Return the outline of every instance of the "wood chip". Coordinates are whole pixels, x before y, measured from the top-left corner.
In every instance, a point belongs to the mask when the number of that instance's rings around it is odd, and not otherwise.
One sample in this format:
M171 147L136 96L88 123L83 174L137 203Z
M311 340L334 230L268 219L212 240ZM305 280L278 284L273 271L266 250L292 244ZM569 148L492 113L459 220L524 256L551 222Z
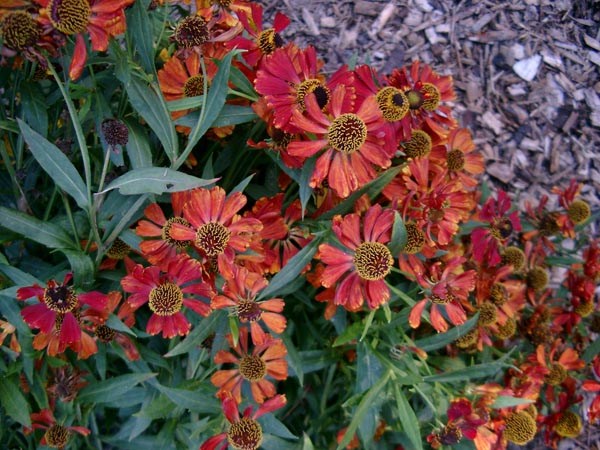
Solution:
M600 66L600 53L592 51L589 51L588 54L589 60L593 63L599 66Z
M433 11L434 8L429 3L427 0L414 0L415 6L422 11L427 13Z
M303 20L307 26L308 27L308 31L314 36L319 36L320 34L319 26L317 24L311 12L306 8L302 8L302 16Z
M371 1L357 0L354 5L354 12L355 14L371 16L377 16L380 12L378 7Z
M369 33L372 37L377 35L383 28L391 18L392 18L396 11L396 7L393 0L385 6L372 25Z
M481 121L483 125L489 128L497 135L501 134L503 130L503 124L501 120L501 116L490 111L486 111L481 117Z
M514 173L510 166L507 164L496 162L488 165L486 168L487 173L493 177L494 177L506 184L510 183L514 178Z
M539 55L535 55L531 57L517 62L512 66L516 74L520 77L526 81L532 81L536 76L543 57Z
M584 34L583 37L586 44L590 47L598 51L600 51L600 41L597 40L592 37L587 35L588 34Z

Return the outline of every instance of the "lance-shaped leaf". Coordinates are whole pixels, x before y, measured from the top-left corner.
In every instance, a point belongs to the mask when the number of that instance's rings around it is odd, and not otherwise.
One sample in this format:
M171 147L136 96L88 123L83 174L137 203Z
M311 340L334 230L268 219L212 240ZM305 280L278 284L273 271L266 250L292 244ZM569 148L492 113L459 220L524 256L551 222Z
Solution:
M115 377L99 382L91 383L83 389L78 395L78 401L82 403L108 403L114 401L138 384L156 376L156 373L137 373L133 374L128 374Z
M31 152L44 171L48 174L59 187L68 194L73 197L79 207L85 209L88 205L87 189L84 182L76 169L63 152L21 120L17 119L23 137L27 143Z
M419 422L415 413L398 384L394 384L394 394L396 399L397 413L404 431L411 442L415 450L422 450L422 442L421 440Z
M28 403L22 392L17 379L10 377L5 377L0 379L0 403L8 415L18 422L27 427L31 427L30 412L29 404Z
M121 194L126 195L149 194L147 193L161 194L166 192L170 193L182 191L204 186L215 183L218 179L213 179L207 180L199 178L168 168L151 167L147 168L135 169L119 177L112 182L100 193L104 193L117 188Z
M394 214L394 220L392 230L391 240L388 247L392 255L398 256L406 245L407 241L407 231L404 222L401 217L397 210Z
M4 227L29 239L51 248L73 248L74 245L66 231L60 227L50 222L45 222L23 213L7 208L0 206L0 226Z

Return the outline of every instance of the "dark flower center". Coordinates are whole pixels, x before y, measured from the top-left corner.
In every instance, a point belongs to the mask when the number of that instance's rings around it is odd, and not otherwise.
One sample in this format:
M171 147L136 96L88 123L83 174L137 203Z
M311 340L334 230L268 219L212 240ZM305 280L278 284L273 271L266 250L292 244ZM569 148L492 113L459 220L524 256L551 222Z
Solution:
M491 227L490 232L496 239L501 240L507 239L511 234L513 230L513 226L511 221L507 218L502 218L495 220Z
M232 423L227 435L228 442L235 450L255 450L259 448L262 440L262 428L258 422L248 417L242 417L239 421Z
M460 171L464 168L465 164L465 156L463 152L459 149L454 149L447 153L447 158L448 170L452 172Z
M152 312L160 316L170 316L175 314L180 311L183 305L183 293L178 285L170 282L167 282L152 289L149 295L149 300L148 304Z
M120 260L124 259L129 253L132 249L126 243L119 238L116 238L109 250L107 252L107 256L113 259Z
M78 300L76 295L72 289L64 285L60 285L53 288L46 288L44 291L43 298L44 302L49 309L60 314L65 314L74 310L78 305Z
M314 93L318 104L319 108L323 109L328 104L330 97L330 93L329 89L316 79L309 79L302 82L297 88L296 97L296 101L301 111L305 111L305 105L304 98L310 93Z
M95 329L95 334L101 342L107 343L112 342L116 334L115 330L105 325L100 325Z
M576 224L580 224L586 221L590 217L591 213L591 209L588 203L582 200L575 200L569 207L567 213L568 217Z
M441 95L437 87L430 83L423 83L421 90L422 95L424 100L423 101L422 108L427 111L433 111L437 109L440 103L441 99Z
M183 88L185 97L193 97L203 95L204 91L204 78L202 74L197 74L197 75L190 77L185 83Z
M54 424L47 430L44 436L46 441L47 445L52 448L63 448L68 442L70 436L70 432L67 428L63 426L58 424Z
M179 23L175 29L173 37L177 44L185 48L189 48L202 45L209 39L210 35L206 21L201 16L188 16Z
M118 145L125 146L128 142L128 129L126 125L122 122L118 120L114 119L108 119L102 122L102 132L107 143L112 146Z
M347 113L339 116L332 122L328 129L328 143L336 150L346 154L350 154L356 151L365 143L367 136L367 127L363 120L356 115L351 113Z
M358 274L362 279L372 281L380 280L390 273L394 260L389 250L384 244L377 242L365 242L358 246L353 259L354 265Z
M430 152L432 148L432 140L428 133L421 130L413 130L411 136L410 140L402 144L405 153L407 157L411 158L415 158L427 156Z
M91 14L91 8L88 0L51 0L48 6L49 16L51 22L54 28L67 35L72 35L80 33L86 30Z
M270 28L265 30L260 33L256 40L257 45L260 50L264 55L268 55L274 52L276 48L283 46L284 42L280 35L272 28Z
M7 15L2 21L0 25L0 32L4 40L5 46L14 50L21 50L34 44L40 36L40 29L37 23L29 13L22 11L17 11Z
M167 220L165 224L162 228L161 238L170 245L175 246L180 249L184 249L191 244L191 241L179 241L172 238L170 234L171 228L174 223L178 223L189 228L190 224L186 219L176 216L178 217L173 217Z
M405 117L409 110L409 102L404 93L394 87L388 86L378 91L376 95L376 99L379 107L385 120L389 122L392 122L400 120Z
M197 231L196 235L195 244L206 253L207 256L212 257L217 256L224 253L232 233L222 224L215 222L211 222L201 226Z
M247 380L254 382L258 381L264 378L266 374L266 364L259 356L255 355L246 355L241 359L239 367L239 371L242 376Z
M403 250L403 253L410 254L415 254L422 250L425 243L425 233L413 222L405 224L407 235L406 245Z
M258 303L253 300L245 299L240 300L236 309L239 318L241 322L253 322L258 320L261 318L262 312L260 308Z

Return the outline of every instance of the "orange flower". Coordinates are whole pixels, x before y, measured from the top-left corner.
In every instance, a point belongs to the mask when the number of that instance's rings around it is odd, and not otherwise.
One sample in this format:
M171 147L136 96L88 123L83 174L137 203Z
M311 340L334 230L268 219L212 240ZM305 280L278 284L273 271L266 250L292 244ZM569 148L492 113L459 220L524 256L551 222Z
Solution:
M82 74L87 58L87 50L84 35L87 31L90 37L93 51L107 51L109 38L124 33L126 29L126 24L124 8L132 4L135 0L35 0L44 8L40 11L42 23L55 29L68 36L75 36L76 43L68 74L72 80L78 79Z
M229 391L238 403L242 402L241 390L243 382L248 381L254 400L261 405L267 399L276 395L276 389L273 383L267 379L267 376L276 380L285 380L288 375L288 367L286 359L287 349L281 340L273 338L267 334L263 343L254 347L250 353L248 347L248 328L241 328L238 345L234 346L232 336L228 334L227 339L234 353L221 350L216 354L214 359L216 364L234 364L236 368L225 370L218 370L211 378L211 382L219 389L218 396Z

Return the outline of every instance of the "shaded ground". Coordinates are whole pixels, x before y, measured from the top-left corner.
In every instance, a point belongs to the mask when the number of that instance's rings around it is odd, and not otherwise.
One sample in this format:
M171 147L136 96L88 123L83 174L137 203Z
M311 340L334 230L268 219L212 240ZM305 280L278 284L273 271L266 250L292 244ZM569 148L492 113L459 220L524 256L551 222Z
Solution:
M458 98L454 110L461 125L470 129L486 160L487 168L484 180L515 195L521 205L527 200L535 203L554 186L566 187L572 177L585 184L582 195L597 212L600 204L600 29L600 0L485 0L481 1L423 0L305 0L301 2L286 0L264 0L267 16L281 10L293 20L282 36L301 45L312 44L331 73L354 57L360 63L369 63L386 73L417 58L431 65L437 72L453 75ZM596 427L587 426L578 440L561 442L561 450L600 449L600 434ZM547 448L537 441L526 447L530 449ZM597 222L591 226L591 233L597 234Z

